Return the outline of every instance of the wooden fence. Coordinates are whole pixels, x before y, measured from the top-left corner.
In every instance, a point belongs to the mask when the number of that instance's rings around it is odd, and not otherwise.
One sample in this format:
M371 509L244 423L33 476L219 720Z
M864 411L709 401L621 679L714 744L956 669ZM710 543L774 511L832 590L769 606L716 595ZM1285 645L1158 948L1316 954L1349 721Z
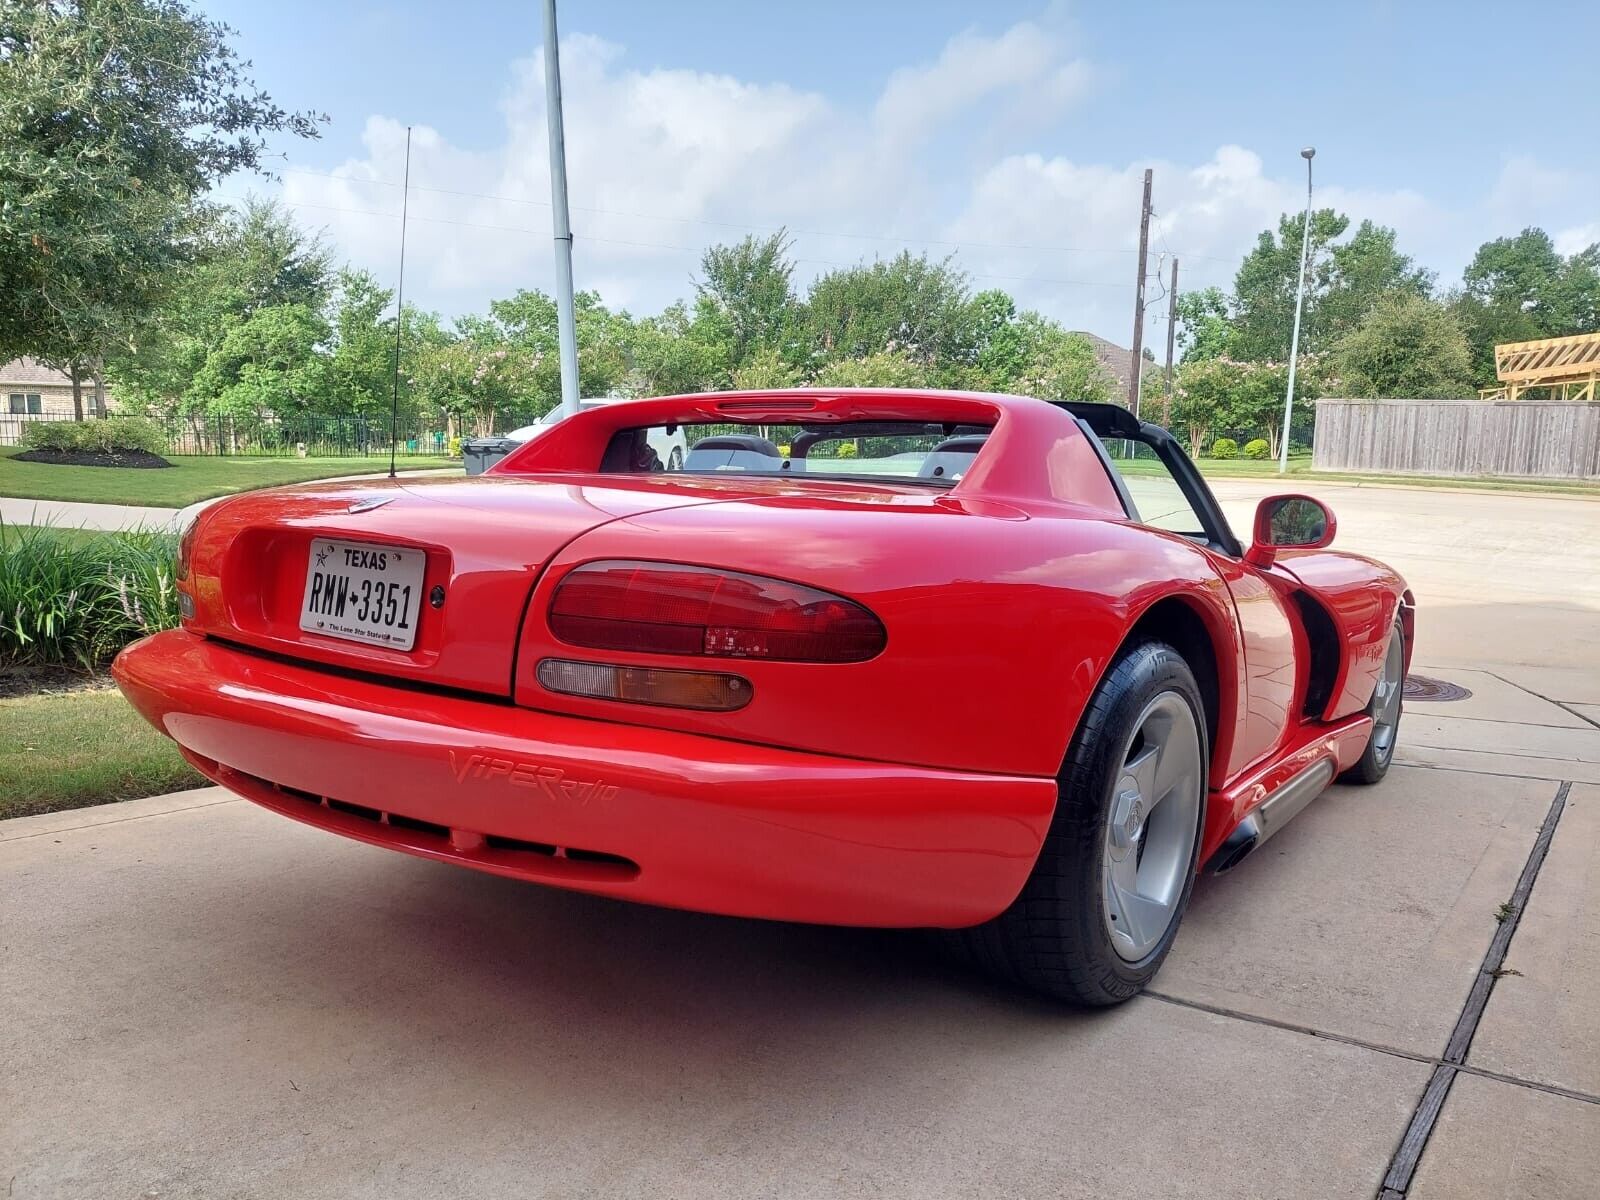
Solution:
M1455 400L1378 400L1318 399L1312 455L1316 469L1444 476L1600 479L1600 403Z

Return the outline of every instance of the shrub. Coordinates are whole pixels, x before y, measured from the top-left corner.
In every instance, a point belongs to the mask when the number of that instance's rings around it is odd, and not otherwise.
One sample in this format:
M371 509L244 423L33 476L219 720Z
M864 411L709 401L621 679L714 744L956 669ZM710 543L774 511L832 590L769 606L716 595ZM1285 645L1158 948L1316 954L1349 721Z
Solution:
M104 664L124 645L144 635L177 625L177 614L172 564L176 549L176 535L162 532L127 532L85 536L45 526L0 526L0 662L75 664L91 670Z
M142 451L159 455L167 451L167 443L164 433L158 425L146 418L120 416L82 423L79 436L79 449L97 453L107 453L119 451Z
M461 447L461 438L458 436L453 436L449 438L447 449L447 456L453 458L459 458L462 456Z
M21 442L27 450L43 449L107 454L112 452L140 450L159 455L167 451L167 439L158 424L145 418L126 416L117 416L98 420L53 422L31 422L24 426Z
M855 442L843 442L838 445L837 452L837 456L841 458L853 458L857 456L858 452Z
M1209 455L1214 459L1235 459L1240 451L1237 443L1233 438L1217 438L1212 444Z
M1246 458L1254 460L1264 460L1269 458L1271 451L1269 442L1265 439L1255 438L1245 444L1242 452Z
M64 422L28 422L23 426L20 443L24 450L51 450L64 451L77 449L79 445L81 423L68 421Z

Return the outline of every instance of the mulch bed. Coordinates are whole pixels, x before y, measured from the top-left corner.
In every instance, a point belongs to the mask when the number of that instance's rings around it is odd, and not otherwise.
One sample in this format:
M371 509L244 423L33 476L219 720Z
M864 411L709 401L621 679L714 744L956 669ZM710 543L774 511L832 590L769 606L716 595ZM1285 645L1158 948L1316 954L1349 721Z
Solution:
M143 450L119 450L103 453L65 450L40 449L23 452L14 456L13 460L64 465L135 468L162 468L175 466L162 456Z
M41 693L59 693L107 687L111 682L110 676L105 673L90 673L76 666L9 663L0 663L0 699L13 698Z

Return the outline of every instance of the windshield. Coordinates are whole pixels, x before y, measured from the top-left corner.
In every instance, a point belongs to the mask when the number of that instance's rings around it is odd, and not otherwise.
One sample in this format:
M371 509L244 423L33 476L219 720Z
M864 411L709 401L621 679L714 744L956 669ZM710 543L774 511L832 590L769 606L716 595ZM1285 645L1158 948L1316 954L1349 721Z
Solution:
M952 486L971 468L990 431L990 427L919 422L848 422L828 425L762 425L694 424L651 426L618 431L608 449L602 471L620 473L662 472L688 474L804 475L820 478L875 479L940 486Z

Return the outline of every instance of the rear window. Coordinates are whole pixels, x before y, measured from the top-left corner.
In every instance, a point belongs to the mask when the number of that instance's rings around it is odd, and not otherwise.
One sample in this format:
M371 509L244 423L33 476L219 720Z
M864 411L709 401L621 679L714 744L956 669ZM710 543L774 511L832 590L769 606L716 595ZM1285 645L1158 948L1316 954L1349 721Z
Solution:
M821 478L863 479L951 486L969 470L990 431L990 427L916 422L857 422L814 425L682 424L623 429L614 436L601 469L609 473L675 473L705 475L807 476Z

